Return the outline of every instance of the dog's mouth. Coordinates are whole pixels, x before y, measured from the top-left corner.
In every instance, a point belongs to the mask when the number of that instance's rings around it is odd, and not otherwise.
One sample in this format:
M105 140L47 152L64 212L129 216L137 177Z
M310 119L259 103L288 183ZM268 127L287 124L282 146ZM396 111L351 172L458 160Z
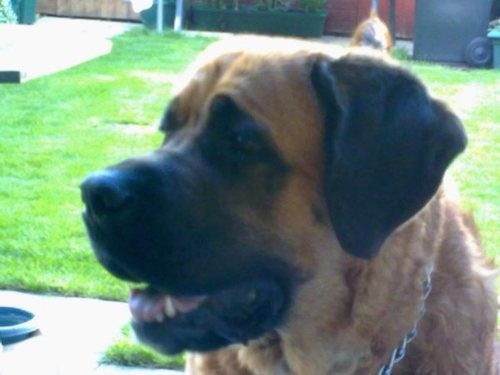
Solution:
M276 282L266 279L256 279L209 294L192 296L174 296L165 294L151 287L147 287L143 289L132 289L130 294L129 305L133 318L132 324L139 339L159 351L168 354L175 354L185 350L198 351L207 351L212 350L235 343L245 343L262 335L278 326L283 317L286 306L287 292Z
M188 313L198 308L208 296L182 297L175 297L153 291L150 289L139 289L135 288L131 290L129 298L129 307L133 317L136 321L149 322L156 322L161 323L168 318L174 318L178 315Z
M230 268L209 272L205 270L205 274L198 277L177 270L174 278L168 278L169 273L146 272L138 267L138 263L134 263L134 267L124 265L123 261L119 263L105 252L102 247L97 246L96 254L98 259L107 270L118 278L128 282L141 283L147 286L130 289L129 306L133 318L132 325L139 340L160 352L171 355L186 351L205 352L236 343L246 343L278 328L284 320L288 306L292 298L293 283L288 269L280 264L268 260L251 265L247 262L247 268L238 268L238 272Z

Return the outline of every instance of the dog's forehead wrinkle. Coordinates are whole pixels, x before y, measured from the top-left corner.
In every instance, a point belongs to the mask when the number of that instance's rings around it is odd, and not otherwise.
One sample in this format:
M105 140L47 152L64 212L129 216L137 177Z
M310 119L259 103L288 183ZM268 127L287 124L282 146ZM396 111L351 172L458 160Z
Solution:
M285 52L273 52L269 55L254 51L247 51L231 54L230 60L227 53L217 58L215 64L213 61L199 68L199 75L195 74L196 78L189 83L181 94L185 110L189 109L188 113L203 113L206 109L206 104L213 97L219 94L224 94L232 97L243 108L255 115L257 121L265 123L271 129L271 133L278 134L282 131L276 127L288 127L287 132L294 126L299 126L309 121L310 113L300 107L311 101L309 83L308 60L312 54L304 50L290 49ZM282 87L288 88L284 94ZM283 117L288 121L280 121ZM219 69L222 65L226 69ZM215 72L216 77L212 74L207 74ZM268 112L271 106L272 113Z

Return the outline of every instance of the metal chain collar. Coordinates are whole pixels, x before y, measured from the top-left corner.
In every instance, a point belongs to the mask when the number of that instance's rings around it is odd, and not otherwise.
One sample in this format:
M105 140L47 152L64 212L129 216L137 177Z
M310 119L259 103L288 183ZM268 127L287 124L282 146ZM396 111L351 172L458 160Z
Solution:
M425 303L431 291L432 287L431 280L431 276L432 270L430 270L426 273L426 277L423 283L423 301L419 311L416 319L411 330L407 333L400 343L393 351L391 355L390 359L385 365L381 367L377 374L378 375L391 375L393 367L405 357L408 344L417 336L417 327L425 312Z

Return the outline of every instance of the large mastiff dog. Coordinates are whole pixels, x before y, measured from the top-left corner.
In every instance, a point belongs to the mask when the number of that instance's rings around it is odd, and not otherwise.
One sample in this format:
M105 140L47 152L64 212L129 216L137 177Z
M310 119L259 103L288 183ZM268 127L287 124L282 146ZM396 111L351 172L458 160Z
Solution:
M497 306L494 289L472 220L457 209L442 182L445 170L467 144L461 121L441 102L430 97L421 82L404 69L378 58L351 53L333 58L319 46L278 40L243 39L235 41L241 48L214 46L200 59L187 83L171 101L160 127L166 135L163 146L148 155L127 160L91 175L81 184L86 210L83 215L95 253L104 267L119 278L144 285L132 290L130 300L134 329L141 340L164 353L190 352L187 371L192 374L235 375L415 374L436 375L482 375L496 372L493 356Z

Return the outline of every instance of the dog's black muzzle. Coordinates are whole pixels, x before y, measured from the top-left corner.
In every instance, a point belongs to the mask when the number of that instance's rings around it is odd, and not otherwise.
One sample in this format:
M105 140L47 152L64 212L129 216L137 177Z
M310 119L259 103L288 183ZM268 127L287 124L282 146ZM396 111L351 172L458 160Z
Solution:
M136 321L134 325L140 338L161 351L170 353L185 350L210 350L236 342L243 342L261 335L278 325L282 320L291 292L291 270L280 261L268 255L267 248L274 245L266 238L260 238L258 231L254 232L237 217L224 181L195 156L171 155L161 150L144 157L129 160L89 175L81 185L82 197L85 207L83 217L96 257L109 272L124 280L148 284L140 300L155 306L170 296L174 301L203 296L203 303L187 313L160 321ZM258 296L249 302L245 294Z
M181 168L180 163L172 161L170 157L157 153L144 158L130 159L117 165L94 173L87 177L81 186L82 198L86 208L83 216L96 256L110 272L121 278L132 281L141 281L161 273L158 263L168 254L170 243L159 244L172 226L176 226L176 218L180 219L182 209L178 200L178 196L182 188L179 184L181 172L174 170Z

